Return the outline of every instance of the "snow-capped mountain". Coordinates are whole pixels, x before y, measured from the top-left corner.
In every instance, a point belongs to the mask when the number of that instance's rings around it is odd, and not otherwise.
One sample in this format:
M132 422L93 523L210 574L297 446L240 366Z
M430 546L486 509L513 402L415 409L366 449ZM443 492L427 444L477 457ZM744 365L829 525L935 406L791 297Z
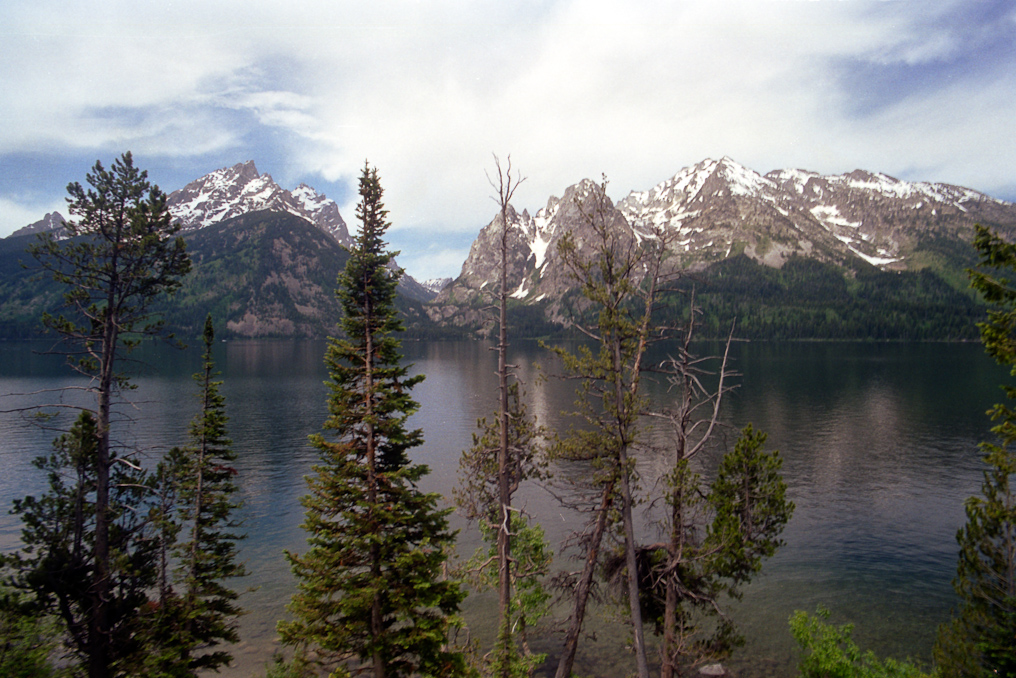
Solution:
M47 213L41 220L40 220L19 229L13 232L9 237L15 237L34 234L56 230L62 228L66 220L60 212Z
M451 283L453 279L449 277L445 277L441 278L433 278L425 280L421 284L424 288L436 295L445 287Z
M601 210L605 212L602 216L612 227L631 232L620 211L607 200L606 205L598 200L599 188L593 181L587 179L566 189L562 197L550 197L545 207L532 216L526 211L519 213L510 206L507 213L509 223L507 279L511 297L531 303L547 299L557 300L573 285L558 255L558 241L569 232L580 250L592 241L593 237L585 216ZM482 324L484 320L478 301L499 284L501 220L499 213L492 222L483 228L472 245L459 277L441 291L427 312L433 321L468 325Z
M634 229L648 236L658 229L676 239L671 248L689 260L723 258L742 248L750 258L776 267L795 254L837 262L854 256L880 268L909 269L915 263L907 260L923 236L960 234L977 221L1007 225L1016 224L1016 206L971 190L945 184L901 181L886 175L857 170L845 175L824 176L803 170L775 170L763 176L725 157L719 161L707 160L690 167L649 190L631 193L617 205Z
M778 268L792 257L804 257L847 267L862 262L887 270L915 270L929 266L938 254L934 245L944 240L960 242L968 250L975 222L1010 230L1016 226L1016 206L969 189L938 183L900 181L890 176L858 170L844 175L825 176L802 170L776 170L763 175L726 158L704 161L686 168L647 191L634 191L614 205L601 205L602 216L634 239L664 239L674 265L697 271L717 261L742 254L759 263ZM589 202L595 184L588 179L566 189L562 198L552 197L534 216L509 209L509 260L508 281L513 297L530 304L549 298L553 314L555 302L572 286L557 252L557 242L570 230L580 251L589 242L588 217L596 207ZM488 286L497 284L501 224L499 215L481 230L457 279L441 291L430 315L435 321L474 324L480 319L467 311Z
M171 213L181 225L184 233L195 231L234 217L259 211L286 212L303 218L315 225L343 246L351 246L353 242L336 203L304 183L289 191L282 188L267 174L260 174L252 160L214 171L169 194L168 203ZM427 301L433 298L435 293L425 288L408 273L400 279L399 288L404 295L419 301Z
M214 171L169 194L168 199L169 208L175 219L181 223L184 232L196 230L242 214L264 210L290 213L304 218L318 226L342 245L351 244L349 232L336 203L303 183L291 192L282 188L267 174L260 174L252 160Z

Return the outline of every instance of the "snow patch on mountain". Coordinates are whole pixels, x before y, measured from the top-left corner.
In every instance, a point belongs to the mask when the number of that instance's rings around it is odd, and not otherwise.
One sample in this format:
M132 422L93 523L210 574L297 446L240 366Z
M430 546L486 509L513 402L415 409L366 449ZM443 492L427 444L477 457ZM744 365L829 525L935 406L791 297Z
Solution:
M268 210L288 212L309 220L345 246L351 243L348 230L335 202L305 184L301 184L291 192L281 187L267 174L260 174L252 160L214 171L190 183L169 195L168 204L175 220L180 223L184 231L197 230L233 217L256 211Z
M443 277L441 278L434 278L421 282L421 285L426 289L436 294L440 292L444 288L451 283L453 279L449 277Z
M772 190L775 186L772 181L767 179L758 173L739 164L725 156L718 164L722 176L726 181L732 194L742 196L762 196L767 191Z
M853 222L848 220L841 216L837 205L816 205L809 210L814 215L816 219L830 230L837 226L842 227L857 228L863 225L859 222Z

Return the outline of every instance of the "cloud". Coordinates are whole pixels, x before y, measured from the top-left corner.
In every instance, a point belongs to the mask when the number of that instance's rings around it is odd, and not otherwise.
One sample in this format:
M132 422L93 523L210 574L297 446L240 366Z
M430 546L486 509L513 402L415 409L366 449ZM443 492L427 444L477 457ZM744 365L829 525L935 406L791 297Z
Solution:
M10 2L0 8L7 57L0 64L0 158L68 148L111 155L129 147L160 163L186 168L188 157L211 169L252 158L261 166L348 198L365 159L379 167L395 231L466 239L491 219L494 209L484 171L493 169L491 154L510 155L527 179L517 194L517 206L535 210L574 181L607 173L614 198L649 187L705 157L728 155L760 171L791 166L838 174L859 167L913 179L950 181L995 193L1012 188L1010 160L1016 153L1016 137L1008 129L1016 111L1016 16L1010 2L946 0L925 3L744 0L615 3L571 0L506 3L466 0L284 3L187 0L157 7L99 0L92 2Z
M69 216L65 201L45 203L22 203L2 197L0 197L0 233L7 234L38 221L46 214L52 212L60 212L65 218Z
M423 252L404 247L397 259L398 263L415 278L421 281L444 277L455 277L459 274L463 264L469 252L468 243L465 247L455 248L431 248ZM393 241L393 246L397 249L401 246Z

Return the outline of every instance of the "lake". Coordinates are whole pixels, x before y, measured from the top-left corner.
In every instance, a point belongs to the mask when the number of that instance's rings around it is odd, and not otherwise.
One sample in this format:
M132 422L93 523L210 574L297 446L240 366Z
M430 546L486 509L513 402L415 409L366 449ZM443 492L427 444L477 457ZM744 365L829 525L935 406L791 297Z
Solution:
M880 653L929 660L936 626L946 620L955 601L950 583L956 568L956 531L964 522L963 499L979 491L982 469L977 443L991 436L985 410L1004 396L999 388L1007 373L985 356L979 344L739 343L732 348L740 386L727 400L723 419L735 431L750 422L769 434L769 447L781 450L789 495L798 508L783 535L786 543L732 611L749 641L728 664L744 676L795 676L796 651L786 623L793 610L828 606L834 622L856 622L855 639ZM247 610L234 666L222 676L257 675L276 647L274 629L294 586L281 552L305 548L300 499L315 456L306 439L326 419L324 341L235 341L215 346L240 474L247 537L241 552L251 574L240 586L255 588L240 599ZM428 377L413 393L422 406L410 424L423 429L426 442L412 457L432 468L422 487L451 496L461 450L468 446L478 418L492 413L496 403L496 354L481 342L408 342L403 346L407 361ZM137 353L138 388L118 410L120 439L154 459L168 447L185 442L186 428L198 405L190 375L201 367L199 346L182 351L150 344ZM42 490L45 480L29 461L48 450L54 434L15 414L0 415L0 550L16 549L20 527L8 512L12 499ZM0 342L0 409L55 400L55 393L11 396L83 383L70 376L59 358L35 354L47 344ZM552 375L556 368L550 353L531 342L516 342L509 357L525 384L530 411L549 427L563 426L562 411L572 403L572 382L537 379L537 361ZM628 630L616 623L616 610L604 605L589 621L597 639L582 642L576 671L584 675L623 675L633 664L623 645ZM561 509L545 489L528 485L518 499L543 524L554 547L577 526L578 517ZM489 638L494 596L478 595L467 600L466 614L476 637ZM475 528L453 515L462 557L468 557L479 543ZM650 452L639 460L644 489L659 469L663 452ZM708 477L723 450L717 448L697 462ZM555 653L560 636L547 631L536 649ZM647 385L658 403L667 397L664 384ZM557 556L555 567L576 569L566 554ZM651 532L650 517L640 512L643 534Z

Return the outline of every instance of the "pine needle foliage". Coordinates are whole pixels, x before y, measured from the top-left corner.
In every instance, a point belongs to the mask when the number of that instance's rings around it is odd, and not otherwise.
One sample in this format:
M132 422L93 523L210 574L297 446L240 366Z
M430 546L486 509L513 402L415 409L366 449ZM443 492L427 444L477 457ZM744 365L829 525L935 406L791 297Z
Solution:
M22 550L3 559L13 573L12 586L29 594L38 612L58 619L62 638L75 669L89 668L95 652L92 587L98 565L95 557L97 460L98 439L96 417L88 410L82 412L69 432L54 440L52 453L35 459L33 465L48 476L48 489L42 493L14 501L12 512L22 521ZM144 615L150 608L149 593L157 582L157 542L152 536L145 511L139 511L151 494L150 477L126 463L112 465L108 508L110 566L107 584L107 609L103 675L114 676L129 675L147 653Z
M479 547L465 567L465 574L478 590L499 589L502 575L498 535L506 533L511 539L509 604L498 624L498 638L493 650L483 657L481 667L483 675L520 678L532 675L547 656L531 652L528 640L529 629L540 619L549 613L548 596L540 580L548 574L552 554L540 526L530 524L523 510L500 504L500 489L502 478L500 460L501 418L491 421L484 417L477 422L478 431L472 435L473 445L462 453L459 464L459 482L453 492L457 505L467 520L477 522L486 547ZM524 482L546 477L546 465L539 442L546 432L529 415L517 381L508 386L507 428L505 441L507 452L503 473L510 499Z
M73 218L60 234L42 233L37 244L29 250L41 270L65 288L62 311L57 315L43 314L43 324L62 337L69 366L90 379L89 390L95 395L94 426L94 456L89 471L94 482L93 519L90 562L91 582L85 594L88 608L85 629L67 629L72 636L86 635L88 674L90 678L104 678L120 670L115 665L121 649L115 647L117 616L131 611L116 609L118 595L112 589L123 566L115 549L118 514L114 506L117 489L112 480L122 462L111 448L111 412L116 394L132 385L118 365L143 337L161 334L163 323L153 312L154 304L165 295L178 290L191 265L184 242L168 208L167 195L147 180L147 173L136 167L129 151L114 161L108 170L98 161L86 176L89 189L76 182L68 184L68 208Z
M998 440L980 444L987 466L980 496L969 497L965 505L967 524L956 534L960 550L954 587L961 600L958 616L940 628L935 650L936 662L943 676L975 677L1016 674L1016 489L1012 486L1016 471L1016 452L1011 448L1016 439L1016 409L1003 402L995 405L988 413L996 424L992 429ZM980 257L979 268L969 271L972 286L992 305L987 321L979 324L981 339L987 353L999 363L1010 367L1012 376L1016 376L1016 286L1008 277L1016 268L1016 247L986 228L977 225L974 245ZM1004 389L1009 400L1016 399L1016 386L1006 385Z
M421 492L417 486L428 467L409 462L408 451L422 443L422 431L406 429L406 419L419 408L408 392L424 377L409 375L408 367L401 364L400 341L393 335L402 329L394 304L399 272L383 238L389 226L377 170L365 165L359 184L360 201L356 211L361 226L344 273L339 276L337 295L345 312L340 324L345 338L330 338L325 360L329 373L329 414L322 433L310 436L321 457L308 480L309 493L302 498L309 549L305 554L286 553L299 585L288 607L294 619L278 624L283 642L302 650L311 650L338 675L368 673L378 678L398 676L448 676L463 673L465 665L462 655L447 648L448 630L458 623L458 606L465 595L457 584L441 577L454 536L447 526L448 511L438 508L439 495Z
M217 670L231 662L233 656L220 645L238 642L238 619L243 611L237 603L238 593L226 584L227 580L245 576L247 571L238 558L238 542L246 536L238 531L241 525L234 512L239 509L236 460L227 429L228 421L212 354L215 330L209 314L203 329L203 369L193 376L199 388L200 410L190 425L190 445L172 449L156 473L162 484L160 496L167 497L171 511L165 511L161 501L153 512L153 523L163 526L163 547L169 544L177 566L172 574L172 586L167 586L166 559L163 553L159 613L152 616L153 649L150 668L172 675L195 676L202 669Z
M581 510L589 510L594 517L579 541L583 548L584 568L574 587L574 604L556 674L557 678L568 678L572 668L603 538L615 512L621 525L625 560L627 588L638 676L648 678L648 665L639 600L639 583L637 573L637 550L632 513L637 502L638 480L632 453L641 443L640 416L648 404L640 386L646 349L660 334L653 321L662 275L664 238L640 241L606 195L606 179L599 185L591 184L584 200L576 199L575 206L583 218L582 233L567 232L558 243L558 253L582 296L573 326L594 343L594 347L579 345L575 351L556 346L552 349L562 361L567 377L578 381L575 417L583 419L584 428L572 430L551 444L552 459L589 462L593 468L590 494Z

